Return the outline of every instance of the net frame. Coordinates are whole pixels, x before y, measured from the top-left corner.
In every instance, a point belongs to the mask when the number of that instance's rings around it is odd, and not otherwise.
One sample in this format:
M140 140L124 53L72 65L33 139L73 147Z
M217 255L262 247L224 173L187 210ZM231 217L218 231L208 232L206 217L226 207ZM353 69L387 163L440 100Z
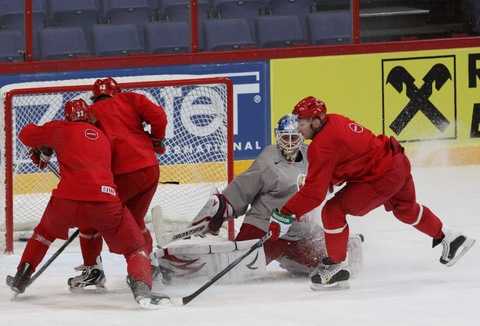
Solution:
M53 92L73 92L90 93L93 81L77 80L78 84L70 86L61 86L57 85L49 86L35 86L29 87L24 84L18 84L24 86L9 85L10 87L5 91L4 98L4 117L3 121L4 125L5 146L3 152L4 168L2 172L5 183L4 193L0 193L5 198L5 253L13 253L14 210L13 194L14 184L14 152L13 145L15 141L13 133L14 133L13 100L15 96L29 95ZM195 85L210 85L221 84L226 86L226 111L227 143L225 144L227 153L227 184L234 178L233 169L233 85L230 79L222 77L203 77L201 78L181 75L183 76L177 77L167 76L168 80L161 80L158 75L146 79L148 81L132 81L132 79L137 80L143 77L132 77L116 78L122 88L126 90L148 88L155 84L155 87L183 87ZM233 221L229 221L228 226L228 238L233 240L234 234L234 225ZM75 81L61 81L64 85Z

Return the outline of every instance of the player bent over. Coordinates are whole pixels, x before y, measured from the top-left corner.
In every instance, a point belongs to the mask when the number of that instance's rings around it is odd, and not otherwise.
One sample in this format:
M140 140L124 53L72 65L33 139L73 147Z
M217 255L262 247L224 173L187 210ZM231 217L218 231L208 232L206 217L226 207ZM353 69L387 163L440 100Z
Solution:
M264 236L268 232L271 210L276 207L282 207L290 197L302 187L305 180L308 166L307 155L307 146L302 135L297 131L298 118L290 114L280 118L275 130L276 145L271 145L265 148L247 170L236 176L220 195L215 193L191 223L195 225L208 220L210 233L216 235L225 220L231 218L245 214L244 220L235 241L258 239ZM295 274L307 275L315 269L326 255L323 230L313 219L313 214L303 214L300 220L294 222L288 233L284 234L278 241L267 240L264 245L265 256L267 265L274 260L279 260L280 266ZM357 264L361 266L361 246L359 236L353 236L351 241L355 249L351 259L355 259Z
M111 153L110 144L103 132L92 124L94 118L84 100L75 100L66 103L64 115L66 121L50 121L41 126L29 124L20 131L19 136L22 143L35 149L48 148L55 150L60 167L61 179L56 189L52 190L52 195L43 215L24 251L11 287L16 293L23 293L28 285L32 274L44 257L51 243L57 238L68 239L68 229L73 227L84 228L91 227L99 231L112 252L124 255L127 262L128 280L136 302L148 309L156 309L170 302L167 296L155 295L151 294L152 277L149 259L144 238L130 212L119 200L111 169ZM32 160L40 167L45 167L50 159L36 150Z
M328 258L323 259L317 274L311 278L313 290L325 290L349 287L350 272L347 257L347 243L349 235L349 227L345 215L362 216L382 205L398 219L431 237L433 248L441 243L443 247L440 263L452 267L471 247L475 241L461 232L447 228L437 216L426 207L417 203L409 159L396 139L382 134L377 136L366 128L344 116L336 114L327 114L325 103L316 98L309 96L300 101L294 108L293 113L299 116L298 131L307 139L312 139L308 152L309 170L305 185L284 204L279 211L273 210L271 230L281 235L293 225L292 221L321 204L325 198L325 193L329 186L345 183L345 186L326 202L322 210L322 215Z
M114 176L114 181L117 186L119 198L132 214L142 233L146 243L146 252L150 255L152 248L152 238L150 232L146 226L144 219L158 185L160 174L158 159L155 153L164 154L163 140L167 124L167 119L163 108L150 101L146 96L132 92L123 92L117 83L113 78L97 79L93 86L93 90L91 112L97 118L96 125L103 132L111 142L112 160L112 169ZM81 275L69 279L68 283L72 292L83 290L86 287L97 286L106 280L101 263L100 255L102 248L102 239L94 228L82 229L80 231L80 241L84 264L75 270L83 270ZM162 289L161 275L156 266L152 265L152 271L154 275L154 286L157 291ZM150 134L144 132L142 123L148 123L152 129Z

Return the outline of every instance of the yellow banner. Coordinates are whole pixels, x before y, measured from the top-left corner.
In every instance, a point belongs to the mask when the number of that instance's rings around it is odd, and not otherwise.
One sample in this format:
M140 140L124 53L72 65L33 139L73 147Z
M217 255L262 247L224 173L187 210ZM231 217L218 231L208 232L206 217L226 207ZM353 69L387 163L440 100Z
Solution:
M480 49L476 48L357 55L335 56L271 60L272 128L282 115L290 113L297 102L307 96L315 96L325 102L329 113L338 113L348 116L378 134L384 133L401 141L411 155L415 154L415 163L423 165L435 165L480 164L480 60Z

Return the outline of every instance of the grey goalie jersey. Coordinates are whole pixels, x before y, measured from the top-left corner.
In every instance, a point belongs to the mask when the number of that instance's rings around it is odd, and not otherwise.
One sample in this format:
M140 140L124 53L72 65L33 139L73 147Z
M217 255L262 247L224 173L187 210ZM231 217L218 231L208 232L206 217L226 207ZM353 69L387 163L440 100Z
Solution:
M235 210L237 216L245 215L244 223L250 224L266 232L268 231L270 217L272 209L276 208L280 209L287 201L291 197L303 186L308 167L307 156L307 145L302 145L300 152L297 157L297 161L289 164L276 145L270 145L264 149L248 169L236 176L232 182L226 187L223 193ZM289 231L282 239L294 241L304 238L309 234L313 222L313 218L312 214L306 214L300 218L300 222L294 222Z

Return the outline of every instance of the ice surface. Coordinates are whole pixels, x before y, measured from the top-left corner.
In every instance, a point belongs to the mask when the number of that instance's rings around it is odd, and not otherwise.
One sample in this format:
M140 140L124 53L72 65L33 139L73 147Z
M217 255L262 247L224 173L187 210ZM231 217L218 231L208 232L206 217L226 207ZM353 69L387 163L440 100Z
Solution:
M126 266L122 256L102 253L109 292L105 294L72 294L67 289L67 278L77 274L72 269L82 262L78 242L72 243L32 286L14 301L10 301L13 292L4 284L6 275L14 273L25 243L15 242L15 255L0 256L0 325L31 324L37 326L57 324L62 325L196 325L374 325L480 325L479 297L480 293L480 220L479 208L480 196L480 165L443 168L415 168L413 172L417 187L417 195L419 202L431 208L449 227L462 230L477 242L467 254L453 267L445 267L438 262L441 252L441 246L431 249L431 238L399 222L389 213L380 208L361 218L349 217L351 232L364 234L364 269L357 278L350 281L351 289L334 292L315 292L309 289L309 279L294 278L274 264L267 267L267 277L238 284L214 284L186 306L152 311L144 310L134 302L133 297L125 282ZM166 293L173 297L182 297L192 293L203 284L177 285L166 288ZM61 245L62 241L55 241L46 259Z

